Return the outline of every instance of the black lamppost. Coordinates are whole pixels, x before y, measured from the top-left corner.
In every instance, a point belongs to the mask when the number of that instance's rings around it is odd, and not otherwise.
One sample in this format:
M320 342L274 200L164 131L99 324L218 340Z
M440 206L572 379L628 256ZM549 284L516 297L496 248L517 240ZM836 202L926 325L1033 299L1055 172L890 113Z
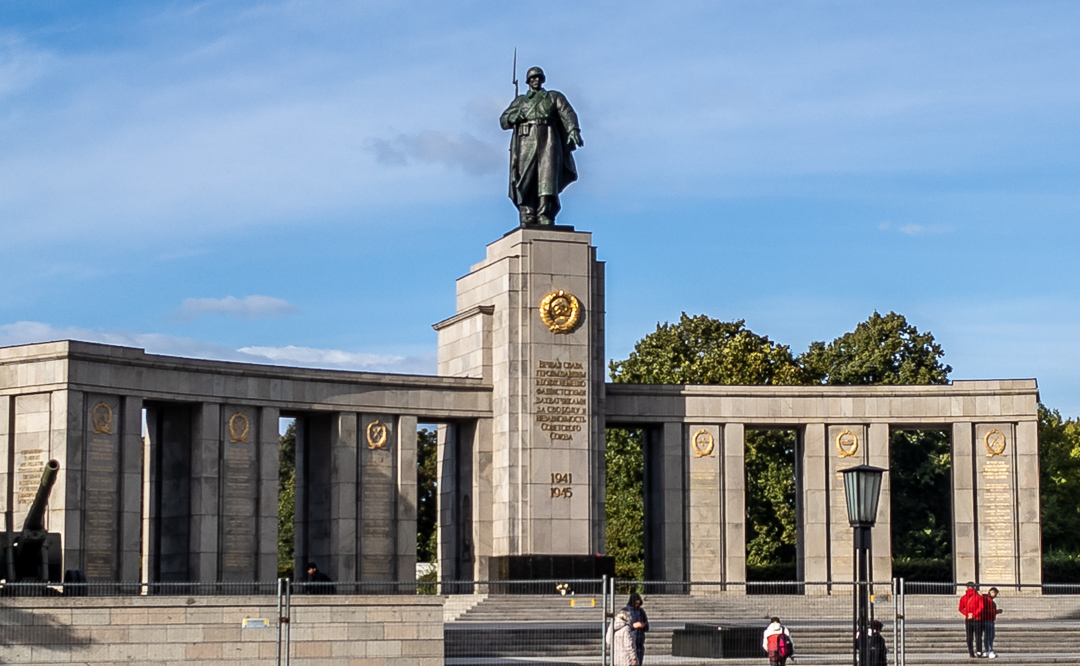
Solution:
M855 600L854 627L858 637L857 646L858 664L865 666L868 662L869 635L869 597L871 542L871 531L876 521L882 477L886 470L868 465L857 465L843 470L846 500L849 522L854 529Z

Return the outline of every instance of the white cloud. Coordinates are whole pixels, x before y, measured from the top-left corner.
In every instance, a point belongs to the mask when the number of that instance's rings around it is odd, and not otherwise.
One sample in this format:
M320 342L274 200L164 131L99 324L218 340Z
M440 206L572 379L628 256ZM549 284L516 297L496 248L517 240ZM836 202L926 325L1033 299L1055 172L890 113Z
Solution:
M429 356L418 356L414 357L352 352L334 349L321 349L290 345L282 347L253 346L240 348L238 352L264 358L276 364L287 364L312 367L359 370L375 372L430 373L434 371L434 358Z
M956 229L950 225L927 225L912 223L894 225L888 221L884 221L878 224L878 230L885 232L890 232L894 231L901 234L911 236L916 236L930 234L935 234L950 233Z
M154 333L135 333L119 331L98 331L76 327L56 327L43 322L22 321L9 324L0 324L0 347L64 340L75 340L139 348L153 354L264 364L389 373L420 374L434 374L436 370L435 354L413 356L351 352L334 349L322 349L289 345L280 347L250 346L235 349L195 339Z
M428 130L413 134L402 134L392 140L378 138L369 140L366 144L367 149L374 154L378 162L386 166L405 166L410 158L419 161L460 168L473 175L482 175L499 169L504 161L503 150L480 140L467 133L448 133Z
M285 300L273 297L258 295L251 295L241 299L231 296L218 299L210 298L190 298L184 299L177 313L182 319L193 319L208 314L232 316L250 320L287 315L295 312L297 308Z

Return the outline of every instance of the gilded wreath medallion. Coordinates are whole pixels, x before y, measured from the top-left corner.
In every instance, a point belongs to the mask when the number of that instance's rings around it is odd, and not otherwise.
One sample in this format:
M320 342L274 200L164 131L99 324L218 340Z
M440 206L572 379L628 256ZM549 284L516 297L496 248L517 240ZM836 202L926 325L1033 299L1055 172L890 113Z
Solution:
M712 454L714 447L714 439L711 433L703 428L695 433L692 439L692 443L695 453L695 457L699 458L704 457L714 457Z
M93 429L95 434L111 434L111 429L114 416L112 408L106 402L100 402L93 407L91 414L91 418Z
M541 302L539 308L539 314L544 324L554 333L567 333L573 331L580 324L581 306L579 301L574 295L562 290L548 294Z
M386 450L386 445L388 437L388 430L385 424L375 419L367 426L366 433L368 448L373 450L375 449Z
M228 422L228 428L230 435L230 441L233 443L247 443L250 430L250 422L246 415L240 412L236 412L230 418Z
M988 432L984 438L984 444L988 453L988 457L998 456L1003 455L1006 447L1006 437L1000 430L994 429Z
M849 430L844 430L836 437L836 444L841 458L854 457L858 450L859 442L857 435Z

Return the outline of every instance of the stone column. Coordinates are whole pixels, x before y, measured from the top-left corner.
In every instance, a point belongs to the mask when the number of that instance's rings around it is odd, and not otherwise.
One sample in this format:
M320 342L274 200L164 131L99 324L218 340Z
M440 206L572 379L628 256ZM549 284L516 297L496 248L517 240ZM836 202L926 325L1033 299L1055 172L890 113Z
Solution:
M969 422L953 423L951 436L952 472L953 522L952 526L954 575L958 584L977 580L976 561L974 466L973 452L974 444L973 424Z
M0 395L0 510L4 517L3 529L7 530L13 525L14 519L12 513L13 487L13 470L9 469L9 463L12 458L14 450L14 395Z
M258 493L257 497L258 507L257 526L258 540L256 581L273 581L277 579L278 554L278 496L280 437L280 409L263 406L259 411L259 452Z
M686 429L679 427L679 438L671 448L678 453L685 451L689 454L689 489L687 494L689 526L689 580L705 582L724 582L724 567L728 560L724 547L725 535L725 519L721 498L722 477L725 452L722 426L691 424ZM702 588L706 594L715 592L715 588ZM678 516L665 516L666 520Z
M396 440L397 456L396 479L397 500L394 580L401 581L415 580L417 555L417 501L418 497L417 474L417 418L409 416L400 416L397 421L397 436Z
M358 422L359 418L356 413L336 413L332 416L330 457L329 530L330 549L329 574L336 581L360 581L359 560L361 534L358 529L359 514L364 508L357 505L361 502L358 492L359 477Z
M394 527L397 516L397 460L398 425L393 416L384 414L362 414L360 421L360 444L358 456L360 463L359 505L360 509L358 530L360 541L359 581L386 581L395 579L395 564L397 531ZM411 434L415 440L415 425Z
M455 508L459 491L457 473L457 451L459 444L459 426L452 424L438 425L437 471L438 487L438 515L436 528L438 532L438 573L440 580L459 580L463 577L457 566L458 541ZM494 515L499 514L496 508Z
M891 473L885 473L882 480L876 524L872 531L872 565L873 581L892 581L891 554ZM888 470L890 469L890 429L888 424L874 423L868 427L868 447L867 464Z
M220 441L222 410L220 404L204 403L198 408L193 435L191 465L191 507L190 564L189 571L192 581L213 582L218 580L220 522L219 517L220 487Z
M723 483L722 496L724 527L724 582L746 582L746 517L745 448L745 425L740 423L725 424L722 439L724 457L722 464Z
M489 565L490 555L493 551L493 526L495 518L496 505L493 501L493 478L492 423L490 419L480 419L460 426L461 436L471 442L471 483L473 498L471 532L473 536L474 567L467 577L476 580L485 578L490 570Z
M976 527L978 554L978 576L976 581L982 584L1010 584L1019 582L1019 530L1017 506L1017 452L1015 428L1012 423L975 424Z
M119 580L128 582L141 580L142 519L143 507L142 487L143 483L142 398L126 396L121 399L123 422L120 450L119 482L120 508L118 523L120 527L119 550Z
M258 407L225 405L221 407L219 481L218 494L219 502L217 506L219 531L217 540L218 560L218 581L248 581L258 576L259 528L259 479L261 466L259 460L261 434L258 430L260 423Z
M1020 421L1016 426L1016 453L1018 486L1017 505L1019 525L1019 547L1020 561L1019 582L1023 584L1042 585L1042 566L1040 507L1040 480L1038 452L1038 421Z
M686 503L684 428L681 423L673 422L645 430L645 466L644 473L645 512L646 578L650 580L677 581L687 580L689 574L695 579L707 580L693 575L688 569L688 560L692 562L699 556L692 545L688 548L687 531L693 531L693 508L698 498L694 495L693 470L692 466L689 503L692 512L687 517L684 507ZM713 529L722 530L719 514L719 475L717 471L711 501L717 505L717 519ZM717 442L711 461L718 464L720 454L718 427L711 426ZM720 548L718 542L713 553L717 567L720 563Z
M826 582L829 578L829 514L828 467L825 423L805 425L802 435L801 487L802 491L800 531L801 535L801 548L799 554L802 565L802 579L807 582ZM823 593L827 591L825 586L806 586L806 594Z
M828 453L829 469L829 547L830 551L829 562L830 567L829 580L847 582L854 581L853 530L848 519L843 473L844 469L862 464L869 464L871 446L868 442L866 425L830 425L827 429L826 449Z

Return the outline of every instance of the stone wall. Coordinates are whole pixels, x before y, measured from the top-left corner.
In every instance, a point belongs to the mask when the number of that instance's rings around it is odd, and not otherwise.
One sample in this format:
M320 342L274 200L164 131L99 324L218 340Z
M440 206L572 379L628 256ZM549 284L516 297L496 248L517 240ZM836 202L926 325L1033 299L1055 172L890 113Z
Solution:
M277 656L278 632L276 598L272 596L250 597L98 597L51 599L14 598L0 599L0 649L3 664L34 664L49 663L166 665L180 663L192 665L251 664L274 664ZM435 666L443 663L443 598L438 596L341 596L325 597L293 596L290 629L292 664L333 664L373 666ZM267 618L267 628L243 628L244 619Z

